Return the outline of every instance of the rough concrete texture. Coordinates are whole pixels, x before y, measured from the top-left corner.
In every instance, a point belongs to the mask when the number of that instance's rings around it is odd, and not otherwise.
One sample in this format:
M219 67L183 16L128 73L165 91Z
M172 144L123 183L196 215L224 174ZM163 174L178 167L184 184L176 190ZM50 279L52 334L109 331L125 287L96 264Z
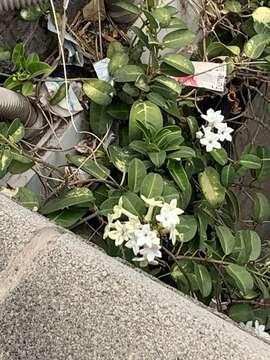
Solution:
M0 195L1 224L0 241L1 245L0 258L10 251L10 242L20 243L18 234L22 232L21 245L11 249L12 257L5 256L7 265L0 274L0 360L49 360L130 359L134 360L149 359L193 359L254 359L258 360L269 359L270 353L270 346L261 340L240 329L228 320L224 319L170 288L114 258L109 257L98 249L82 242L80 238L62 230ZM27 243L27 232L32 229Z

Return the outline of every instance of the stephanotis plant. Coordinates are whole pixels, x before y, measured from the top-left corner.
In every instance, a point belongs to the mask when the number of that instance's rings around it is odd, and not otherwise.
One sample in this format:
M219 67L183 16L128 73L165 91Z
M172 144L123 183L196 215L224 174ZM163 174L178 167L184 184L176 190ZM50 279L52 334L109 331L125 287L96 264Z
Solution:
M90 128L92 135L91 146L77 147L80 153L67 156L69 170L57 195L40 207L29 191L18 191L17 199L38 207L40 212L59 224L71 229L86 222L98 236L96 242L112 256L119 256L169 284L207 304L215 305L217 309L239 322L256 321L265 325L269 316L270 266L269 246L267 242L263 243L258 231L258 226L270 218L269 200L260 188L260 181L270 176L270 150L265 147L249 143L240 156L236 158L229 154L233 131L220 109L208 109L206 113L199 113L195 103L190 96L190 88L180 84L176 79L194 75L193 63L181 52L171 53L171 49L180 49L193 44L195 36L177 16L177 9L169 5L159 7L154 1L145 1L140 7L122 0L117 4L140 17L142 21L141 27L131 27L135 35L131 46L127 48L117 41L111 43L108 50L110 82L94 78L84 81L83 88L90 104ZM31 166L38 161L20 148L21 136L13 142L12 131L0 126L0 138L3 152L11 148L31 160ZM251 203L250 219L243 219L238 199L241 191L248 192ZM147 49L149 56L145 64L141 62L141 53ZM12 167L10 161L4 169L2 176ZM161 35L163 29L167 29L165 37Z

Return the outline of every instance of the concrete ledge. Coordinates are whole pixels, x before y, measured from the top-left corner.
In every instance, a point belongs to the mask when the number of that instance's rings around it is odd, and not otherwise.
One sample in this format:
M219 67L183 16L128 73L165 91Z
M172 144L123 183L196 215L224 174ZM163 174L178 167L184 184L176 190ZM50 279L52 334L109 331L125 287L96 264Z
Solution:
M0 360L56 360L121 359L125 360L158 359L208 360L213 359L244 359L265 360L270 358L270 345L240 329L228 320L224 319L179 293L114 258L109 257L98 249L85 243L78 237L57 227L40 216L30 212L0 195L0 285Z

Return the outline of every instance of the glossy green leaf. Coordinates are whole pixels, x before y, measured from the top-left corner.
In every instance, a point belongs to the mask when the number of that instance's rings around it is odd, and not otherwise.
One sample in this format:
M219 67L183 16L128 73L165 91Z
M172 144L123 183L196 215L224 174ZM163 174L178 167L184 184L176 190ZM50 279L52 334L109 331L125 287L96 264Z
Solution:
M19 119L15 119L11 124L8 130L7 136L10 142L15 143L15 144L21 141L23 138L25 134L25 129L23 125L20 121Z
M119 53L115 53L110 60L108 67L109 72L112 76L116 70L128 64L129 60L128 54L124 52L117 52Z
M12 57L12 61L13 63L16 67L16 69L22 68L23 64L22 62L25 56L25 48L23 43L17 43L13 50Z
M167 24L167 28L172 28L183 29L187 29L187 25L179 18L176 17L172 18L171 18L168 25Z
M123 0L118 0L113 2L113 5L115 5L128 12L137 15L139 15L141 11L139 7L134 4L132 4L134 3L129 1Z
M137 65L127 65L117 69L114 73L114 80L117 82L135 82L136 80L139 76L144 74L144 69Z
M179 240L182 242L188 242L194 238L197 232L197 228L198 228L197 222L194 216L188 215L181 215L179 218L179 223L176 227L177 230L179 234Z
M118 170L125 173L128 171L129 163L130 163L132 159L136 157L135 154L128 149L126 148L121 148L115 145L110 145L108 149L109 151L109 156L111 161Z
M100 214L103 216L108 216L108 214L112 214L113 213L113 209L115 205L117 205L121 196L120 192L117 196L110 197L103 202L100 206Z
M134 97L138 97L140 92L138 91L140 90L133 85L129 83L125 83L122 89L126 93L130 96Z
M185 170L181 162L174 160L169 159L171 160L168 161L168 166L167 167L173 179L180 189L181 189L182 193L182 202L181 207L186 208L187 207L191 199L192 192L192 188L189 180Z
M235 238L232 233L230 229L227 226L223 225L224 226L216 226L216 232L218 237L223 251L225 255L227 255L231 254L234 249L235 245Z
M0 150L0 179L4 177L6 174L8 170L9 165L10 165L13 158L11 153L9 149L6 149L4 148Z
M258 192L255 195L255 199L253 211L253 218L256 223L261 224L269 219L270 215L270 206L268 198L262 193Z
M80 187L82 188L75 188L64 193L60 195L56 198L49 200L41 210L41 213L45 215L52 213L56 211L64 209L72 206L77 205L84 203L90 203L94 201L94 197L92 193L89 189L85 187Z
M265 6L260 6L262 7L255 7L257 8L253 11L252 15L254 22L256 22L269 25L270 23L270 8Z
M233 221L235 222L239 221L240 217L240 207L239 203L238 198L233 191L227 189L226 192L226 201L228 210Z
M154 140L158 148L168 151L172 151L177 150L179 149L179 145L183 143L184 142L184 138L182 137L182 133L181 128L175 125L170 125L172 126L166 126L162 128L157 132L156 132Z
M129 117L130 107L128 104L118 101L116 101L107 106L106 109L107 114L108 114L113 118L119 120L128 120Z
M251 275L245 267L234 264L232 264L225 267L226 271L229 276L234 280L236 285L240 291L244 294L245 294L252 290L254 285L254 283L253 279Z
M194 67L191 61L182 55L178 54L167 54L163 56L162 60L168 65L182 72L183 74L192 75L194 74Z
M258 146L256 150L257 157L258 156L261 160L261 168L256 170L256 176L258 180L262 180L268 177L270 177L270 150L267 148L260 146Z
M167 158L170 159L180 160L184 158L189 158L196 157L196 153L194 149L193 151L193 148L185 146L179 146L179 149L176 151L172 152L167 155Z
M241 166L242 166L248 169L257 169L261 168L261 160L258 156L251 154L245 154L243 155L242 155L239 162Z
M28 65L27 69L31 74L31 78L33 78L37 77L41 75L48 75L51 73L52 69L52 67L48 64L44 62L39 61L37 62L32 62Z
M159 8L155 8L152 12L153 17L158 21L161 27L167 27L169 24L171 20L171 13L169 9L165 7L161 7Z
M215 208L220 206L223 202L225 198L225 188L221 185L220 180L219 174L218 173L215 169L211 167L207 167L203 173L199 174L199 182L204 196L210 205Z
M268 45L270 43L270 39L269 34L257 34L247 41L244 47L244 51L247 57L251 58L252 59L256 59L260 57L264 50L266 45Z
M179 200L179 192L175 186L171 184L169 184L165 182L164 185L163 190L162 197L164 201L164 202L169 203L171 202L171 200L175 199Z
M28 80L30 81L26 81L23 83L22 90L22 94L25 96L31 96L33 94L34 86L32 82L32 81Z
M210 153L210 154L215 161L219 164L223 166L227 164L228 160L228 155L227 151L223 148L219 149L213 149Z
M163 39L163 45L168 48L179 49L190 45L194 43L196 36L194 33L187 29L179 29L181 30L176 30L165 35Z
M90 107L90 111L89 115L90 125L91 130L98 136L101 137L111 128L113 121L113 120L112 116L108 114L107 109L107 107L101 106L95 103L96 102L91 102Z
M166 158L166 152L164 150L160 150L156 152L149 153L149 157L152 162L157 168L161 167L164 163Z
M165 86L166 88L164 89L168 88L174 92L178 95L180 95L181 94L182 86L181 84L172 78L164 75L160 75L156 77L155 77L153 81L157 83L159 83Z
M225 9L231 12L238 13L240 13L242 9L242 6L240 2L236 0L226 0L225 3Z
M68 161L73 164L75 165L90 175L94 178L100 180L105 180L110 174L110 170L98 162L90 159L87 159L87 157L79 155L67 155Z
M17 192L15 198L21 205L29 209L37 211L39 207L39 200L36 193L25 187L20 187Z
M110 43L107 50L107 57L111 59L116 53L125 53L126 51L126 50L122 44L118 41L114 41Z
M262 244L261 239L259 235L256 231L252 230L250 230L251 246L251 253L249 259L250 261L254 261L258 259L260 257L262 248L261 245Z
M161 112L158 106L147 100L148 101L137 101L133 104L130 112L129 125L129 139L130 141L134 140L141 139L141 132L136 121L140 121L145 127L151 131L156 131L162 128L163 124L163 117Z
M238 254L237 261L237 263L243 265L247 263L249 261L252 249L251 244L251 234L249 230L238 230L236 234L236 247L235 249Z
M234 304L230 306L228 313L229 317L233 320L237 322L243 322L245 323L254 319L254 313L252 307L248 304L242 303L244 304Z
M227 188L231 186L234 182L236 176L236 172L232 164L231 163L226 166L222 168L221 175L221 182L223 186Z
M129 163L128 170L128 186L129 190L136 193L139 192L143 179L145 178L147 174L146 169L144 164L140 159L136 158L135 158Z
M156 173L149 173L144 179L141 185L141 189L140 191L141 195L142 195L149 199L152 198L157 198L157 197L162 195L164 182L163 181L162 176Z
M208 45L207 50L207 54L209 58L212 58L223 55L224 56L230 56L234 55L235 56L239 56L241 51L242 50L238 47L240 46L232 45L226 45L220 42L212 42Z
M58 225L68 229L75 226L86 214L87 214L88 210L87 208L71 208L59 212L55 212L47 215L49 219L53 221Z
M197 119L193 116L189 116L186 118L187 124L188 124L192 139L194 140L196 137L196 133L198 130L198 124Z
M128 211L137 216L139 217L137 218L142 218L146 213L146 207L144 201L136 194L132 192L128 192L122 195L123 202L123 207Z
M113 92L114 94L114 89L109 83L102 80L96 79L90 79L86 81L85 81L83 85L83 89L86 95L94 102L99 105L105 106L110 104L112 100Z
M200 292L204 298L209 296L211 294L212 290L212 280L209 272L205 265L198 264L194 264L194 272L196 276Z

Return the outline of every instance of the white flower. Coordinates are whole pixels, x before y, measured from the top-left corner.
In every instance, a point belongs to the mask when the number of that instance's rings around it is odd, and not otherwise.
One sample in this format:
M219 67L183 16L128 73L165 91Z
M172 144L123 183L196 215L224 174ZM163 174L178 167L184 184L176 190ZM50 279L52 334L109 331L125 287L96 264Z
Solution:
M199 139L203 138L204 134L202 131L197 131L196 134L196 138Z
M230 135L234 130L232 128L228 127L226 123L222 123L218 125L217 130L218 128L218 132L219 140L222 141L226 140L228 141L232 141L232 136Z
M142 225L138 217L134 217L134 218L129 219L129 221L125 222L125 225L128 231L132 231L131 232L139 229L143 226Z
M207 110L207 114L205 115L201 115L202 118L208 122L209 126L214 127L216 128L219 124L223 122L224 118L223 114L222 116L220 109L219 111L215 111L211 108Z
M270 335L266 332L265 331L265 325L260 325L257 319L255 322L255 332L257 336L268 339L269 341L270 339Z
M123 215L126 215L129 219L133 218L137 218L136 217L135 215L131 213L127 210L123 208L123 200L121 196L118 203L118 205L113 206L113 220L115 220L119 218Z
M106 224L104 231L103 238L104 239L106 239L109 235L109 233L112 227L114 226L113 221L113 216L112 214L108 214L107 218L108 220L107 226Z
M134 235L137 242L138 247L142 246L146 245L146 246L150 247L153 245L159 245L160 241L160 240L157 236L156 232L151 230L149 224L144 224L140 230L138 230L134 231Z
M176 241L176 237L179 236L180 236L180 235L176 228L175 227L171 227L170 229L170 233L169 238L171 240L173 245L175 245Z
M156 216L156 220L161 223L161 225L165 228L169 229L173 227L179 223L179 219L178 215L180 215L184 213L183 209L177 208L177 200L173 199L170 203L171 204L165 203L162 207L159 215Z
M160 200L155 200L155 198L151 198L149 199L145 197L142 194L141 197L142 199L148 207L161 207L163 206L163 202Z
M143 258L139 260L146 260L150 263L156 263L154 260L156 257L161 258L162 256L160 249L161 247L158 245L153 245L152 247L144 246L145 247L138 252L143 256Z
M139 252L140 248L137 242L137 240L134 234L134 232L129 234L129 240L130 241L126 242L125 246L128 248L132 249L134 254L137 255Z
M114 224L114 226L115 230L112 230L108 232L108 237L109 237L113 240L115 240L115 245L118 246L129 240L129 232L124 223L123 225L118 219Z
M221 144L219 143L219 139L220 139L219 135L213 132L209 131L207 131L206 133L205 131L205 135L201 140L200 138L200 143L205 146L206 146L206 150L207 152L211 152L214 149L219 149L221 148Z

